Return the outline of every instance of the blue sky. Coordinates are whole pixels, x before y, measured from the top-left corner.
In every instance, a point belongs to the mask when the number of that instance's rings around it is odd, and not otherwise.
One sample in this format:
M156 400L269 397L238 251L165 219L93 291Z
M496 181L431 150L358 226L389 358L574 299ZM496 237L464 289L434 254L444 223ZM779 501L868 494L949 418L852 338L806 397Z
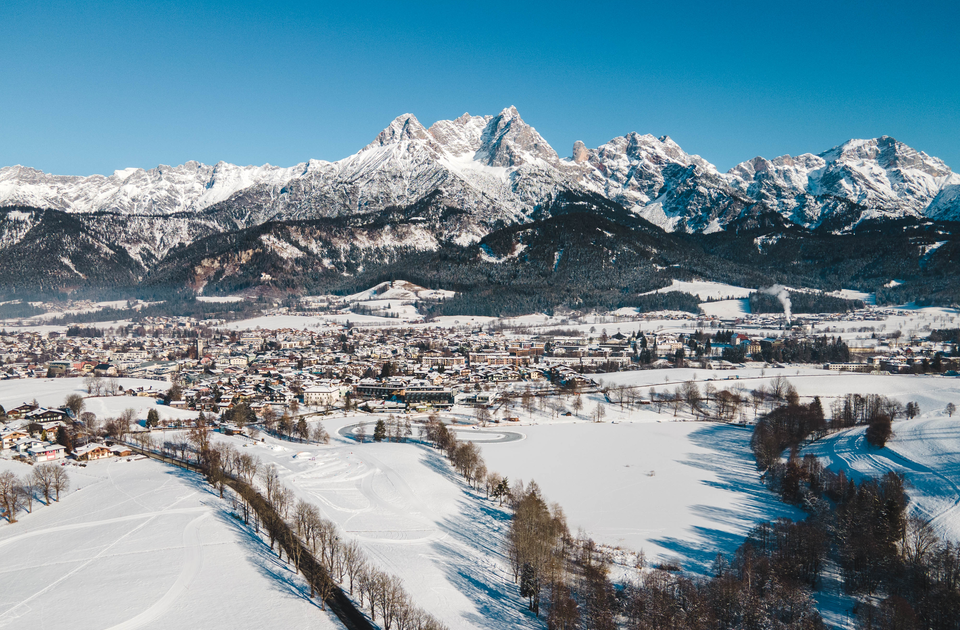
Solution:
M6 2L0 11L4 26L0 44L0 165L22 164L61 174L107 173L129 166L144 167L188 161L291 165L311 158L336 160L358 151L397 115L411 111L425 124L464 113L493 114L512 104L565 157L577 139L592 147L631 131L670 136L689 152L700 154L723 170L752 157L823 151L852 137L889 135L960 168L960 2L653 2L506 3L300 2Z

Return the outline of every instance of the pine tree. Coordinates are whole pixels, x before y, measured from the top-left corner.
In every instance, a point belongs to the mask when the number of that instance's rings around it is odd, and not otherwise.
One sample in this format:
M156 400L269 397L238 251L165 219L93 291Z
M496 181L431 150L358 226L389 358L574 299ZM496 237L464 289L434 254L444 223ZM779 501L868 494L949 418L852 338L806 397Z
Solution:
M386 426L384 421L381 419L377 421L374 431L373 438L375 442L381 442L386 436Z

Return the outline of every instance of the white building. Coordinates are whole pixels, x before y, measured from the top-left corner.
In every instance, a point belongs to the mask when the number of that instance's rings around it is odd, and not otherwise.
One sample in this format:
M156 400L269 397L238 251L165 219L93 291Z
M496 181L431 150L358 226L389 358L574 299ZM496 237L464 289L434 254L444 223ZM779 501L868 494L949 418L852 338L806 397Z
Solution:
M333 406L340 399L340 388L328 385L316 385L308 388L304 390L304 404L308 406L321 407Z
M43 444L31 447L28 451L30 455L37 463L60 460L65 458L66 452L66 448L59 444Z

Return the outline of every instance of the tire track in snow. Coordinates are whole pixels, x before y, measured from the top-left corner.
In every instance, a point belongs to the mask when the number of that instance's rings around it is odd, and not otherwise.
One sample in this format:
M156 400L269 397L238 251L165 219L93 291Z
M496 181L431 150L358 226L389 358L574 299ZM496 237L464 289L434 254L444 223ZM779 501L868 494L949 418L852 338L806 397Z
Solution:
M0 541L0 548L16 541L46 534L61 532L142 519L147 519L163 515L174 514L183 514L208 511L206 505L190 508L169 509L96 521L57 526L29 532Z

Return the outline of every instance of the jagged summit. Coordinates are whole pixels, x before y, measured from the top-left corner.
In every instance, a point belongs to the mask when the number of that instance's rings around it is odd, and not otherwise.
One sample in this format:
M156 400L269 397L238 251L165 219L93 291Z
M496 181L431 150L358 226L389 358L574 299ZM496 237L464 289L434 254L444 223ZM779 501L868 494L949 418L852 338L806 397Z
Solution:
M536 129L525 122L514 105L494 115L464 115L425 126L411 113L396 117L361 151L336 162L310 160L291 167L239 166L223 162L211 166L192 161L178 166L160 165L152 169L123 168L108 176L77 177L50 175L22 165L0 168L0 205L50 208L73 213L105 212L149 216L194 215L212 230L243 227L271 220L306 219L374 213L431 199L459 213L447 236L469 243L482 237L492 226L523 222L543 213L559 195L601 195L668 230L715 231L758 214L777 213L787 221L809 227L845 231L868 219L923 218L960 220L960 178L941 161L887 136L863 140L850 140L821 153L750 159L722 174L702 157L687 153L669 137L629 132L592 149L576 141L570 158L562 159ZM196 236L193 228L179 228L148 236L161 253Z
M375 146L386 146L392 144L396 144L405 141L429 141L431 137L427 130L418 120L413 114L404 114L394 119L377 137L367 148Z

